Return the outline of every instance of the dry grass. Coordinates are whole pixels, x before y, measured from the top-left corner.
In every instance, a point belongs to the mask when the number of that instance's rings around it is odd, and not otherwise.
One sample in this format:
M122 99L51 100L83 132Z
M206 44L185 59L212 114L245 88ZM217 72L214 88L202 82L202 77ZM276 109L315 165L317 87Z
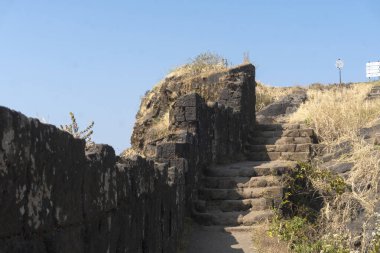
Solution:
M147 129L145 139L147 140L154 141L163 138L168 135L169 131L169 126L170 122L169 121L169 111L167 111L164 115L163 117L159 118L156 119L153 123L150 128Z
M221 84L221 80L228 74L228 68L225 59L215 54L206 53L198 56L188 63L173 70L165 79L161 81L150 91L146 92L141 101L140 108L136 116L135 130L132 139L132 146L136 149L145 149L141 147L162 139L170 134L169 127L169 111L173 104L177 98L189 93L196 92L208 102L215 102L218 98L222 89L226 86ZM145 150L140 151L145 154Z
M318 90L312 89L308 90L308 101L299 108L299 110L290 117L290 122L305 122L313 126L317 134L324 143L331 143L346 137L350 139L354 135L358 129L367 125L380 116L380 100L365 100L373 84L363 83L354 84L349 87L339 87L323 90Z
M266 106L280 99L301 89L303 88L298 87L274 87L260 83L258 81L256 88L256 111L260 111L262 109Z
M335 86L328 89L312 89L308 90L309 100L301 106L297 112L290 116L290 122L305 122L314 128L322 143L326 145L328 151L333 152L333 148L337 143L349 142L352 147L351 150L336 159L336 162L351 162L355 165L345 180L352 190L336 196L325 200L325 205L322 211L323 224L324 230L333 233L345 234L352 239L348 229L346 225L359 215L359 210L364 210L368 217L374 215L374 204L378 199L378 192L380 177L380 156L377 147L370 143L365 142L362 138L358 136L358 130L363 127L368 127L373 122L380 117L380 100L367 100L366 98L372 86L380 83L359 83L344 87ZM369 242L369 238L364 238L362 242L362 252L366 252ZM363 229L365 231L366 224L364 222ZM314 187L318 188L317 181Z
M200 75L204 74L208 75L214 72L218 72L223 71L228 69L228 64L226 59L219 55L212 53L203 53L192 59L188 63L178 67L173 70L169 73L167 77L179 77L177 76L186 77L191 77Z
M136 156L142 156L142 157L144 156L137 151L132 148L129 148L125 150L119 155L124 158L128 158Z
M278 239L274 237L270 237L267 232L268 232L269 224L268 222L264 222L266 223L259 224L253 227L253 240L256 250L255 252L260 253L289 253L288 247L287 243Z

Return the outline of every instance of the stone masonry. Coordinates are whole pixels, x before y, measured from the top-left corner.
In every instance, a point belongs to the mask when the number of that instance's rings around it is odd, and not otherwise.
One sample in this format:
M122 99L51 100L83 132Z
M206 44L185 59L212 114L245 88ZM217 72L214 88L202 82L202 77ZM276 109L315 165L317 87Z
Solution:
M123 252L137 253L158 252L176 252L184 217L184 173L179 167L170 167L166 164L156 164L138 157L133 160L126 160L116 157L113 148L107 145L97 145L85 154L84 141L75 138L51 125L47 125L4 107L0 107L0 253L26 252L44 253Z
M183 228L184 217L193 213L193 203L198 197L198 189L203 179L204 171L213 164L244 160L244 151L248 135L255 121L254 105L255 101L254 67L249 64L230 69L221 79L224 83L216 101L209 105L198 93L187 94L176 99L170 113L170 127L173 133L165 140L156 144L156 156L148 160L137 156L130 159L124 159L115 155L113 148L107 145L97 145L85 153L83 141L75 138L51 125L47 125L4 107L0 107L0 253L15 252L70 253L92 252L171 253L176 251Z
M210 167L205 170L201 186L198 191L198 199L194 202L195 210L194 217L201 224L209 225L226 226L226 231L243 230L251 231L249 226L273 217L273 208L277 207L282 200L283 194L282 176L297 166L297 161L309 161L311 157L311 146L315 139L313 130L298 124L265 124L263 125L256 125L255 130L251 132L248 138L249 142L245 145L248 161Z

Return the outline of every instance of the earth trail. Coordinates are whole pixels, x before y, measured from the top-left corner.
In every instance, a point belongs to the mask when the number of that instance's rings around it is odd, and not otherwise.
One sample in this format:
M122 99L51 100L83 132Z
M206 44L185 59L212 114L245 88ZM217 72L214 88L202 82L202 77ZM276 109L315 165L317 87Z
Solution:
M188 242L188 247L185 253L251 253L256 253L253 244L252 237L252 233L249 229L247 230L234 230L230 231L222 226L205 226L194 224L187 238Z

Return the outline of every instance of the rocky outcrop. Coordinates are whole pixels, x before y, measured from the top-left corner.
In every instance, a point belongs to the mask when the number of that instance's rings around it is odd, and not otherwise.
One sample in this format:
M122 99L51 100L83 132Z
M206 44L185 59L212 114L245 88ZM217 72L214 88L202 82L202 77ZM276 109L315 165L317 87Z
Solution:
M227 84L219 96L220 100L213 103L207 103L203 97L196 93L192 93L182 96L175 101L170 110L170 122L169 127L171 134L166 138L161 141L155 143L156 147L156 161L172 164L185 164L185 173L187 206L186 210L191 213L193 200L197 198L197 188L199 187L200 179L203 175L203 170L213 164L224 163L245 159L244 152L244 144L247 136L255 121L254 100L255 102L254 87L254 67L251 65L245 65L230 70Z
M261 110L257 114L257 122L261 124L268 124L275 123L277 119L290 114L294 112L298 109L301 104L305 102L307 98L307 94L305 90L300 89L295 92L284 97L279 100L272 103L268 105Z
M207 76L196 76L190 79L179 76L171 77L167 78L161 83L148 92L143 100L136 118L137 118L131 139L132 147L144 155L150 157L155 157L156 144L166 140L163 139L171 134L176 134L170 126L172 123L168 116L174 105L183 96L193 93L197 93L204 103L204 108L197 108L204 112L204 118L213 114L219 116L215 119L220 125L223 120L238 114L241 119L235 119L235 122L240 120L254 124L255 112L251 107L255 105L255 70L253 65L249 64L232 68L228 70L210 74ZM223 117L218 111L225 111ZM189 115L191 108L185 113ZM243 138L240 135L239 139Z

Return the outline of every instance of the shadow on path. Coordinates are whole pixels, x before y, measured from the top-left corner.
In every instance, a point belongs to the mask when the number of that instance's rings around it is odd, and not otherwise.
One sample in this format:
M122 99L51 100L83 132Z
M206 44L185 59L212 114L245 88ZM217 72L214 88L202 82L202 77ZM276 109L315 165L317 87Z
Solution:
M197 224L193 224L191 231L188 236L187 240L188 240L187 244L188 246L185 253L254 253L254 250L250 247L252 247L252 236L250 232L237 232L231 233L225 232L223 226L202 226Z

